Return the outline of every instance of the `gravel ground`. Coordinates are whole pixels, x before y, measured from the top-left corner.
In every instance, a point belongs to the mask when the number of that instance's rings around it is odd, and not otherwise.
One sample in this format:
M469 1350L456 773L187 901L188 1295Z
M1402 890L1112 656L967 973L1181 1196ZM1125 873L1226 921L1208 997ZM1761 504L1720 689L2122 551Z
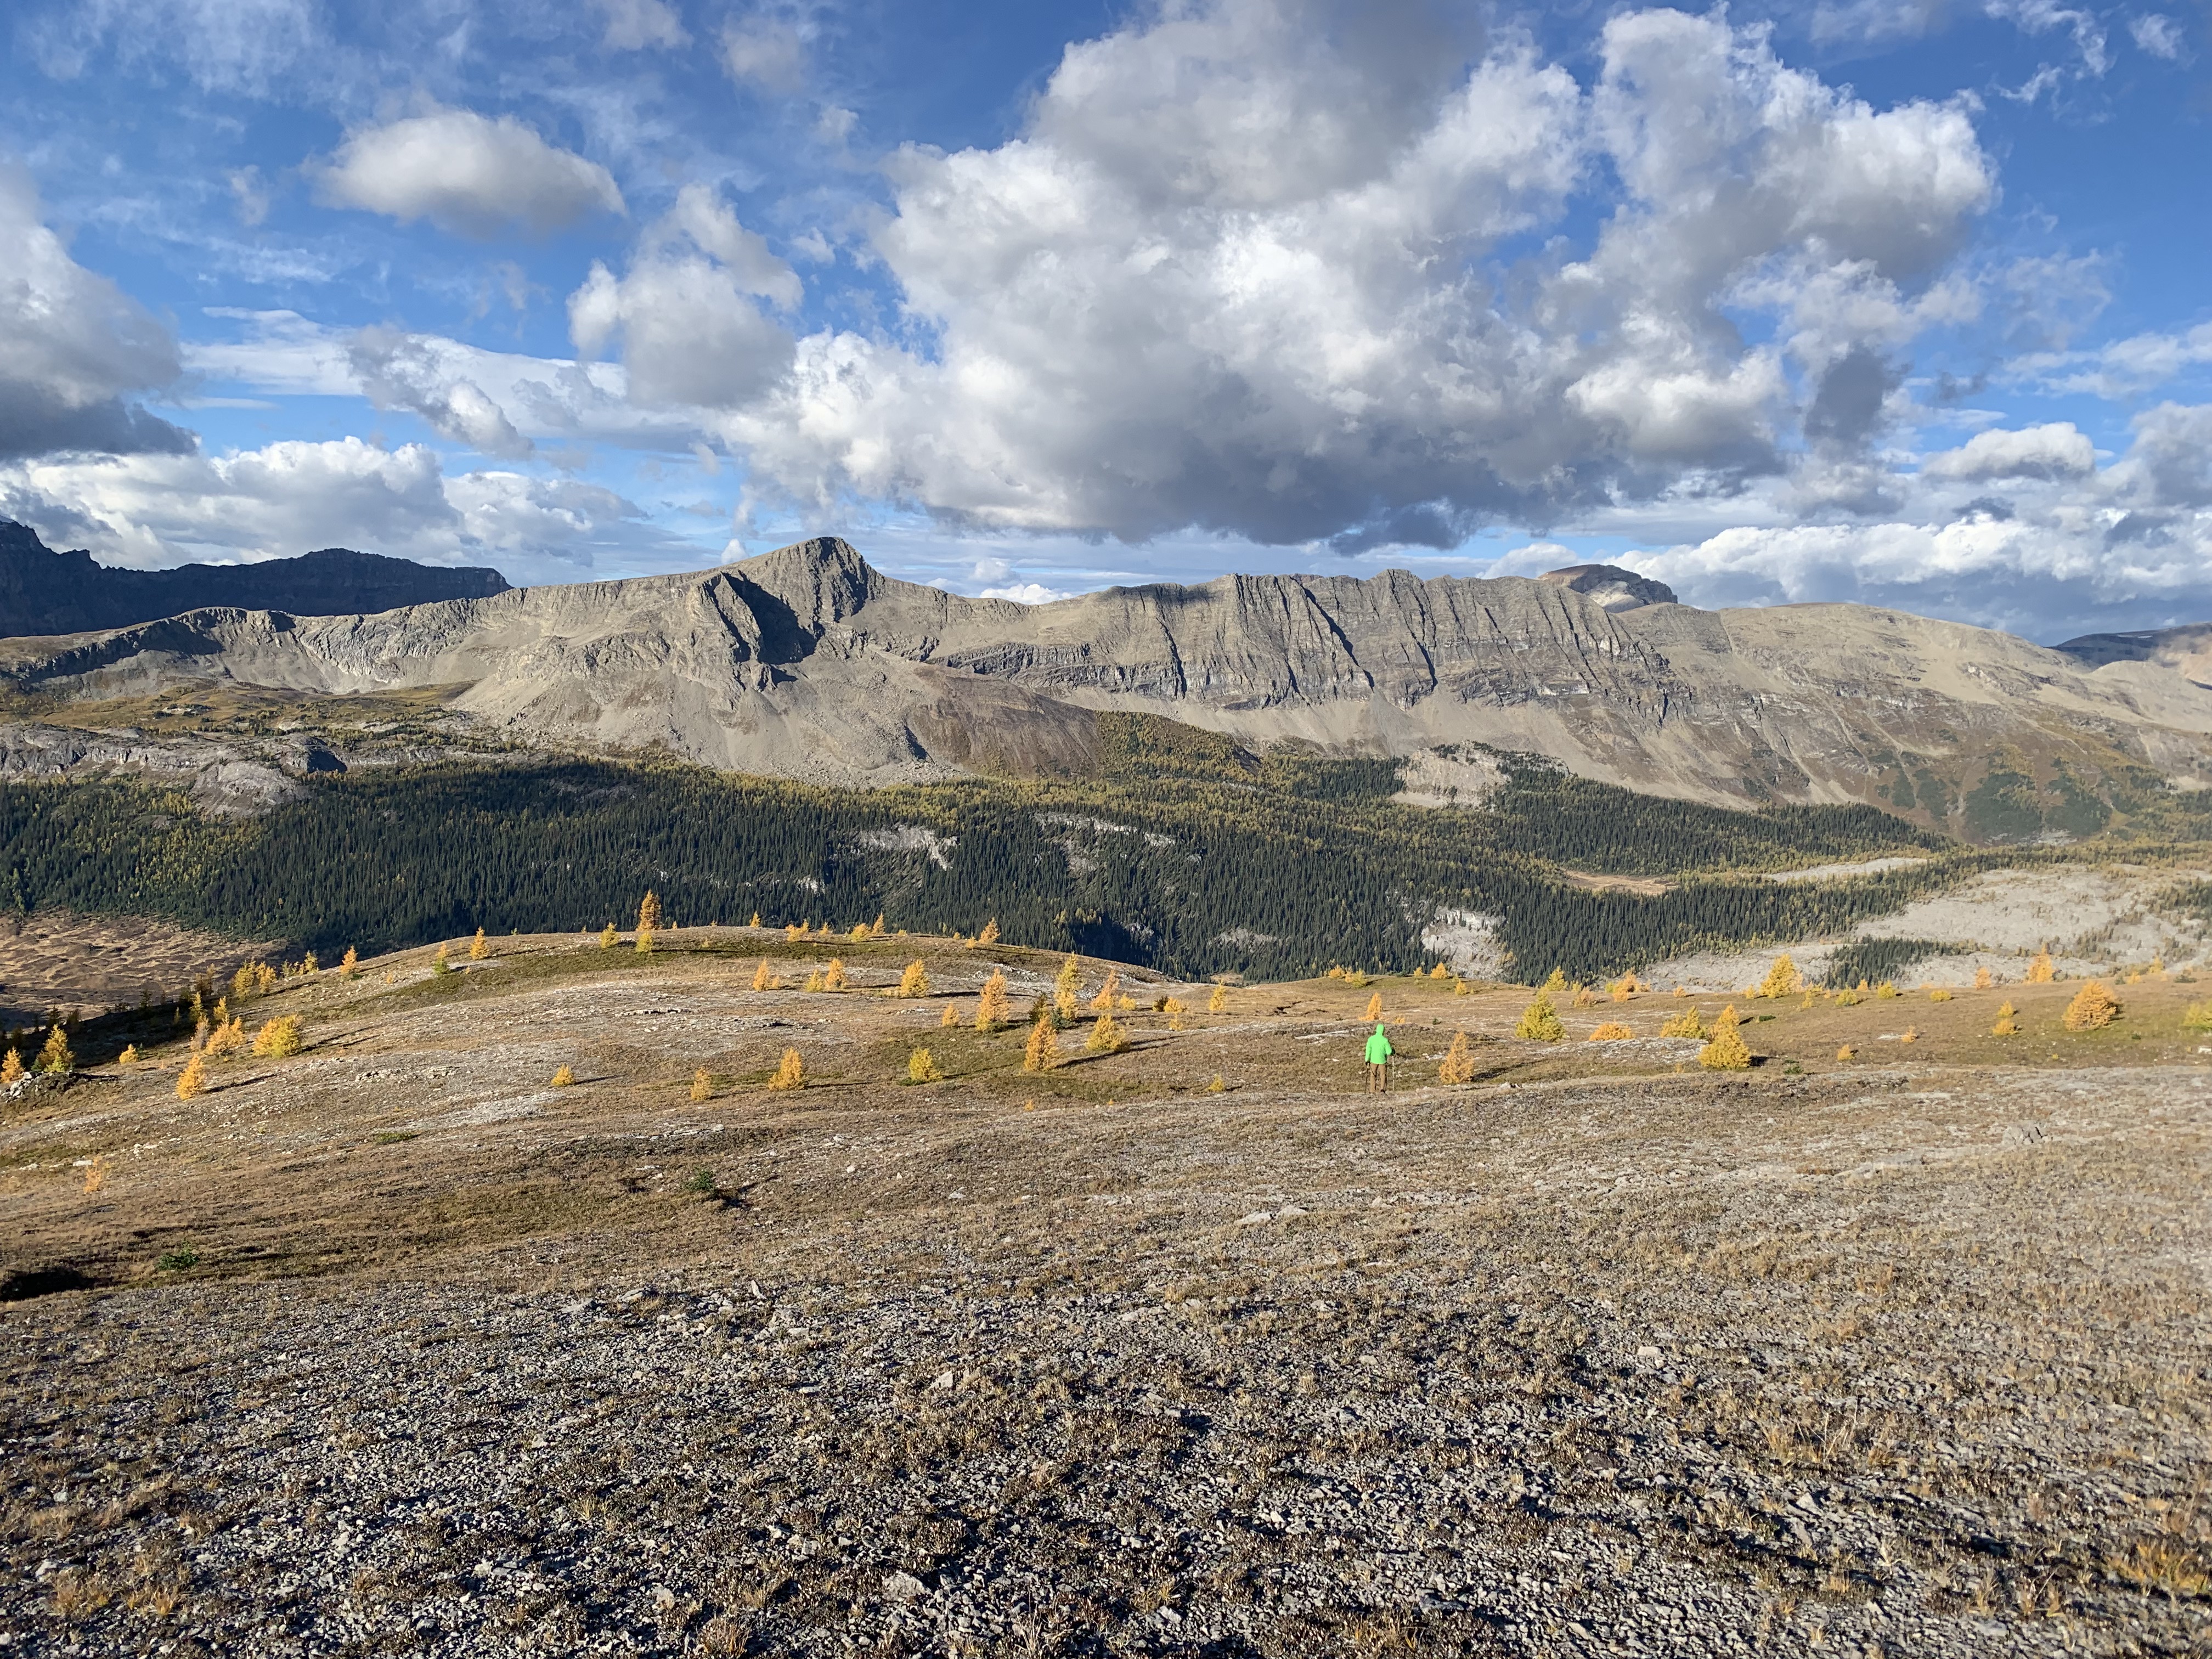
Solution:
M0 1650L11 1653L1881 1654L1888 1656L2212 1651L2204 1285L2212 1074L2201 1066L1875 1068L1815 1075L1574 1077L1366 1096L1291 1085L1366 992L1263 987L1208 1031L1144 1036L1133 1053L1037 1079L1019 1071L1019 1035L937 1034L934 1005L748 994L750 959L556 980L486 977L453 1003L395 988L324 995L318 1048L181 1110L160 1076L85 1084L0 1124L0 1225L21 1298L0 1308ZM928 1034L954 1079L919 1091L851 1079ZM792 1040L823 1056L823 1086L779 1096L740 1081ZM528 1086L562 1045L592 1059L577 1089ZM695 1065L714 1071L714 1098L687 1098ZM940 982L981 967L948 953Z

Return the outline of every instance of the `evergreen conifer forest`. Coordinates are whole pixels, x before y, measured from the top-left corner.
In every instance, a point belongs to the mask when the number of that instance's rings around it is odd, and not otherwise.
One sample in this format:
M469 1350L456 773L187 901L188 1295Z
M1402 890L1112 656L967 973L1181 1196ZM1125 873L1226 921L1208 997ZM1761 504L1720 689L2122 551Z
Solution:
M1160 720L1117 721L1101 776L1076 781L971 781L870 791L814 787L665 762L541 757L520 763L458 763L310 777L301 798L251 819L212 818L180 795L120 782L40 782L0 787L0 854L14 907L149 915L236 936L285 939L301 950L377 951L474 932L593 930L629 918L647 887L659 891L672 924L868 921L921 933L972 930L994 916L1009 942L1105 956L1188 975L1305 976L1337 962L1396 971L1432 960L1421 931L1443 909L1491 914L1518 973L1611 974L1686 948L1800 937L1890 912L1991 855L1961 850L1875 808L1819 806L1745 813L1636 794L1513 757L1504 783L1477 807L1432 809L1395 804L1395 763L1249 756L1225 740ZM1760 871L1901 851L1924 855L1922 863L1850 879L1776 884ZM1680 877L1665 893L1590 890L1562 870Z

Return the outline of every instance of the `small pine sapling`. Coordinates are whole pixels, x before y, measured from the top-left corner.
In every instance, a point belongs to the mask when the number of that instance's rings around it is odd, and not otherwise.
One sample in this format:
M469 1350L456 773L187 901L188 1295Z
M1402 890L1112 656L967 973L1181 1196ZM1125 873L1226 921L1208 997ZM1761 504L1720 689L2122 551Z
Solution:
M1475 1074L1476 1066L1471 1043L1466 1031L1456 1031L1439 1070L1439 1080L1447 1085L1459 1085L1472 1082Z
M1453 983L1453 995L1457 996L1465 996L1472 994L1464 978L1455 978Z
M1209 1015L1218 1016L1226 1012L1227 999L1226 986L1216 981L1212 989L1208 999L1207 1012Z
M1364 1022L1373 1022L1382 1019L1383 1012L1383 1004L1382 994L1378 991L1371 995L1364 1015Z
M619 936L618 931L614 923L608 921L599 935L599 945L604 950L611 949L618 943Z
M341 960L340 969L341 977L349 981L357 976L359 967L358 953L353 946L349 945Z
M1129 1047L1128 1040L1122 1028L1115 1019L1110 1011L1101 1013L1088 1034L1085 1044L1086 1051L1092 1054L1112 1054L1123 1052Z
M2084 982L2065 1011L2063 1021L2067 1030L2078 1031L2103 1029L2109 1026L2121 1016L2122 1006L2102 982L2094 979Z
M1850 1045L1846 1044L1839 1047L1836 1054L1836 1060L1839 1062L1847 1062L1855 1059L1855 1049Z
M1571 988L1562 968L1555 966L1547 978L1540 988L1540 994L1548 996L1555 996L1568 993Z
M1184 1031L1183 1015L1188 1012L1187 1006L1180 999L1170 996L1164 1000L1162 1009L1169 1017L1169 1025L1170 1031Z
M1785 953L1777 957L1755 994L1769 1000L1778 1000L1783 997L1796 994L1802 988L1802 976L1790 957Z
M2051 983L2056 979L2055 969L2048 948L2039 951L2032 961L2025 976L2026 982L2033 984Z
M762 915L757 910L752 915L748 927L757 931L763 927Z
M848 988L845 965L841 958L833 958L828 964L823 975L823 990L831 992L841 991Z
M956 1003L948 1002L942 1010L940 1020L940 1029L954 1028L963 1023L959 1006Z
M820 994L824 989L823 976L819 969L810 970L803 988L806 993Z
M1024 1053L1024 1068L1026 1072L1041 1073L1051 1069L1059 1058L1056 1035L1049 1023L1040 1023L1031 1026Z
M997 921L994 918L988 921L974 943L986 946L996 944L1000 939L1000 933Z
M2015 1009L2008 1000L2001 1006L1996 1022L1991 1029L1991 1035L2002 1037L2013 1036L2020 1034Z
M1717 1018L1709 1040L1699 1053L1699 1065L1709 1070L1743 1070L1750 1067L1753 1055L1737 1029L1737 1018L1733 1005L1729 1005Z
M903 971L896 994L901 999L916 999L930 995L930 984L924 964L920 959L908 963Z
M118 1064L122 1066L130 1066L135 1065L141 1057L136 1044L127 1045L118 1059Z
M1549 1042L1561 1041L1565 1035L1565 1027L1547 991L1541 990L1523 1011L1516 1024L1516 1035L1523 1040Z
M473 961L487 960L490 954L485 930L480 926L472 938L468 952L470 959Z
M886 937L885 915L880 912L869 928L869 938L875 939L880 939Z
M1875 988L1874 994L1877 1000L1895 1000L1899 994L1899 989L1893 981L1885 980Z
M1207 1085L1207 1092L1218 1094L1225 1092L1227 1088L1224 1077L1217 1073Z
M9 1047L3 1060L0 1060L0 1087L11 1088L27 1075L19 1048Z
M1974 981L1974 988L1978 990L1991 988L1994 981L1991 970L1985 963L1977 966Z
M751 988L757 992L780 990L783 988L781 977L772 968L768 959L763 957L759 963L751 982Z
M712 1097L712 1082L708 1073L702 1067L695 1070L690 1090L690 1099L695 1103L703 1103Z
M1111 1012L1115 1006L1121 994L1121 982L1117 969L1109 966L1105 983L1090 1005L1093 1012L1103 1014Z
M206 1087L204 1054L195 1051L191 1056L178 1079L175 1087L176 1097L181 1101L189 1101L202 1094Z
M771 1090L782 1091L796 1090L803 1087L805 1080L802 1058L796 1048L787 1048L784 1050L778 1069L766 1085Z
M449 963L447 945L441 941L436 948L431 966L431 970L434 976L442 977L452 971ZM217 1012L219 1020L223 1010L219 1002Z
M910 1053L907 1081L910 1084L924 1084L942 1081L944 1077L927 1048L916 1048Z
M564 1062L556 1070L550 1079L550 1087L563 1088L574 1085L576 1080L572 1066Z

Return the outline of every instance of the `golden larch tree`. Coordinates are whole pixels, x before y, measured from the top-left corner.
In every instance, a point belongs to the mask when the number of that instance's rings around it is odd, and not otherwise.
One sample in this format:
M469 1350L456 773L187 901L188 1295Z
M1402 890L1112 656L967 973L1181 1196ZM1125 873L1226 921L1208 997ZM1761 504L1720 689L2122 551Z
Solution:
M998 943L1001 936L996 918L989 919L977 936L975 943L986 946Z
M1371 995L1364 1015L1364 1021L1373 1022L1382 1018L1383 1006L1382 994L1378 991Z
M823 973L823 988L826 991L841 991L848 988L845 964L841 958L832 958Z
M1085 1046L1087 1052L1094 1054L1121 1053L1129 1047L1127 1036L1110 1012L1102 1013L1093 1024L1086 1038Z
M206 1085L204 1072L205 1065L204 1054L195 1052L191 1056L178 1079L175 1087L176 1097L182 1101L188 1101L196 1097L204 1091Z
M943 1080L943 1074L934 1062L928 1048L916 1048L910 1053L907 1081L911 1084L927 1084Z
M768 958L762 958L759 963L751 982L751 988L756 993L782 989L781 976L772 969Z
M712 1082L708 1073L702 1067L696 1069L690 1085L690 1098L694 1103L708 1101L712 1096Z
M1550 1042L1563 1039L1566 1032L1547 991L1540 990L1533 1000L1524 1009L1516 1024L1516 1036L1524 1040Z
M777 1070L766 1086L772 1090L785 1091L803 1088L805 1082L805 1072L801 1054L795 1048L786 1048Z
M1777 957L1757 992L1758 996L1771 1000L1797 994L1803 988L1802 975L1787 953Z
M1041 1073L1050 1069L1058 1060L1058 1048L1055 1032L1050 1023L1038 1023L1031 1026L1024 1053L1024 1070L1032 1073Z
M940 1020L940 1029L947 1029L957 1026L962 1023L960 1008L957 1003L948 1002L942 1010Z
M357 975L359 963L358 953L349 944L341 959L340 972L343 978L350 981Z
M1216 1016L1224 1013L1227 1006L1226 986L1217 981L1212 988L1208 999L1207 1013Z
M564 1063L556 1068L550 1081L550 1087L565 1088L574 1085L576 1080L573 1068L569 1064Z
M994 1031L1007 1023L1011 1018L1006 977L1002 970L994 969L981 988L975 1018L975 1030L986 1032Z
M2016 1011L2010 1001L2007 1000L2001 1006L1996 1022L1991 1029L1991 1035L2002 1037L2008 1037L2018 1035L2020 1030L2016 1018Z
M1737 1028L1737 1018L1733 1005L1729 1005L1715 1020L1710 1038L1698 1057L1702 1066L1715 1070L1748 1070L1753 1056Z
M52 1027L39 1057L36 1069L49 1075L63 1075L74 1071L76 1061L63 1026L58 1022Z
M2066 1029L2077 1031L2103 1029L2113 1024L2122 1012L2122 1006L2102 982L2093 979L2084 982L2067 1007L2063 1019Z
M903 971L896 994L902 999L916 999L930 995L931 988L924 963L919 959L908 963Z
M2055 980L2055 969L2048 949L2044 949L2033 959L2025 975L2026 982L2033 984L2050 983Z
M619 938L618 931L615 924L609 921L605 925L599 937L599 945L602 949L611 949L617 944Z
M1592 1030L1586 1040L1591 1042L1610 1042L1632 1039L1635 1035L1632 1028L1620 1023L1608 1021L1601 1024Z
M9 1088L20 1082L27 1073L19 1048L9 1047L3 1060L0 1058L0 1088Z
M1091 1006L1094 1012L1103 1013L1109 1012L1115 1007L1121 992L1121 982L1117 969L1109 965L1105 982L1101 990L1091 1000Z
M300 1054L303 1046L301 1016L284 1014L264 1023L253 1038L252 1052L257 1057L273 1059L289 1058Z
M471 940L468 954L471 960L480 961L487 959L490 954L484 927L479 927Z
M1439 1081L1448 1085L1464 1085L1474 1080L1476 1067L1471 1043L1467 1032L1461 1030L1456 1032L1439 1070Z

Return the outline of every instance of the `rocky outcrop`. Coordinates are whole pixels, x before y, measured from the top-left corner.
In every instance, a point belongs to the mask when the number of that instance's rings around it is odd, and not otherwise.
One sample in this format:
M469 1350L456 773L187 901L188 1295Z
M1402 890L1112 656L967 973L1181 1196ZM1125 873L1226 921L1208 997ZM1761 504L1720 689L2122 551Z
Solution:
M1675 593L1667 584L1617 566L1604 564L1583 564L1546 572L1537 580L1583 594L1609 611L1631 610L1653 605L1679 603Z
M1147 711L1226 733L1255 748L1291 741L1338 753L1406 754L1467 742L1551 755L1587 775L1646 791L1737 805L1771 800L1875 801L1940 823L2000 759L2034 777L2148 767L2190 782L2212 776L2212 694L2155 662L2097 665L2002 634L1855 605L1817 605L1708 612L1663 601L1618 611L1570 583L1513 579L1231 575L1201 585L1120 587L1041 606L966 598L884 577L842 541L823 538L707 572L499 593L369 614L313 617L264 610L211 610L72 639L0 645L0 671L22 690L72 697L111 697L204 678L319 694L458 686L450 706L512 734L563 744L656 745L715 766L829 782L882 784L979 770L1081 773L1095 751L1094 711Z
M495 594L509 586L496 570L483 568L448 568L343 549L321 550L293 558L232 566L191 564L155 571L101 567L86 552L51 550L28 526L0 519L0 636L62 635L120 627L214 605L323 615L377 611L410 605Z

